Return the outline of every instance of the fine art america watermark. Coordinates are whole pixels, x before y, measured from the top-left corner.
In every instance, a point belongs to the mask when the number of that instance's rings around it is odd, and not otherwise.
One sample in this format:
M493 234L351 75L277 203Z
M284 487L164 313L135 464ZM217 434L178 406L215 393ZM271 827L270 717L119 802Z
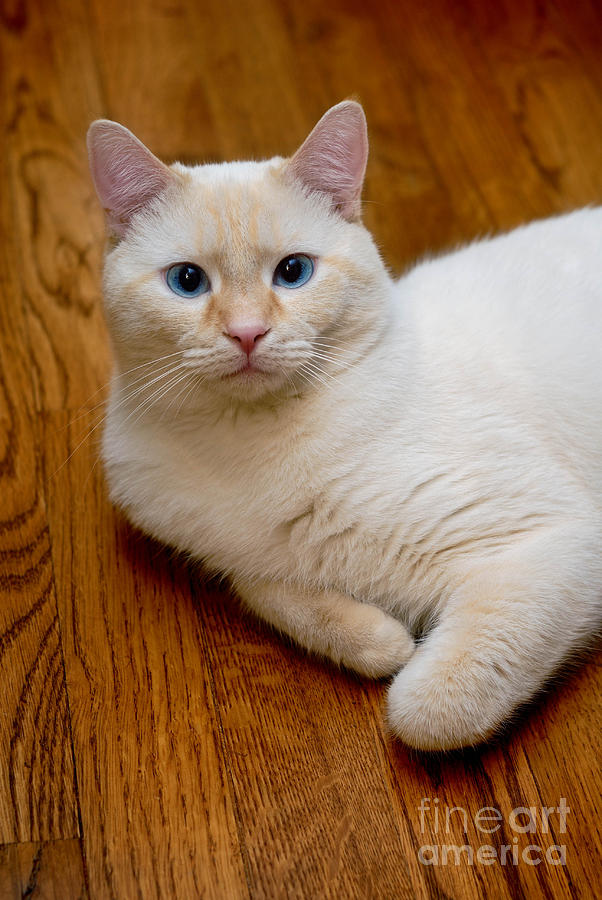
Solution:
M418 808L421 837L428 830L431 835L443 836L460 827L466 837L470 823L477 838L476 842L460 844L423 844L418 851L419 862L426 866L458 865L465 864L516 866L520 864L535 866L541 865L562 866L566 865L566 844L540 843L539 836L551 834L554 838L567 832L567 816L571 811L564 798L560 798L556 806L518 806L505 815L496 807L484 806L472 816L464 807L441 805L438 798L425 797ZM486 842L486 835L492 835L501 831L505 839L494 844ZM528 835L519 847L519 835Z

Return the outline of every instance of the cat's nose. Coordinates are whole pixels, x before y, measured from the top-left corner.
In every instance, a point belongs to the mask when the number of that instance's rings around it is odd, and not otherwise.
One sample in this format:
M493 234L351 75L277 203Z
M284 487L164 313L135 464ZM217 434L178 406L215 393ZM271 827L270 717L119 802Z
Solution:
M244 353L249 357L258 341L270 330L264 323L234 323L227 326L224 332L226 335L239 344Z

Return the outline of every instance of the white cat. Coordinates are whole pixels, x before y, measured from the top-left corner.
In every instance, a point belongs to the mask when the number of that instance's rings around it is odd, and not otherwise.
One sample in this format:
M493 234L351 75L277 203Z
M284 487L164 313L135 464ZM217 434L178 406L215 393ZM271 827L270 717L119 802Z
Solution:
M146 532L229 576L247 607L307 648L370 677L395 676L388 694L388 719L394 734L417 748L451 748L480 741L493 733L600 624L602 585L602 209L589 209L538 223L421 264L395 283L360 220L360 197L367 156L366 124L361 106L346 101L330 109L291 159L191 167L161 164L125 127L101 119L89 131L90 168L112 232L104 274L105 307L116 361L102 450L112 498Z

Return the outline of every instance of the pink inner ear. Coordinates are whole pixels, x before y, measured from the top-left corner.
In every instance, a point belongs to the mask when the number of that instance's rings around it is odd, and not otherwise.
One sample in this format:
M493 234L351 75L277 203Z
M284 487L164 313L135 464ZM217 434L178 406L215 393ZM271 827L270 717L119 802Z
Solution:
M346 101L331 108L322 118L290 161L290 172L310 189L330 195L337 210L348 220L359 218L361 209L360 200L368 153L368 142L365 116L360 105L352 101Z
M117 123L106 120L97 120L90 126L87 139L91 172L99 198L107 213L110 227L118 236L122 236L129 226L132 216L165 190L176 178L173 172L152 154L130 131Z

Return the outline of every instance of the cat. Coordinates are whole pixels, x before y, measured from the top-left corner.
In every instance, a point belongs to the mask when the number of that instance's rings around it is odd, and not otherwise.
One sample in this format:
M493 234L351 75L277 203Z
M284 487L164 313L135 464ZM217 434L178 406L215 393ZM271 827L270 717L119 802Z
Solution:
M109 240L104 269L105 309L115 360L102 452L111 497L137 527L229 578L246 607L306 648L370 678L391 678L386 717L392 733L412 747L433 751L475 744L491 737L600 626L602 587L602 209L590 208L531 224L416 265L398 281L392 280L361 217L361 196L368 151L366 120L361 105L347 100L329 109L291 158L192 166L162 164L126 127L101 119L89 126L88 143L93 182L107 215Z

